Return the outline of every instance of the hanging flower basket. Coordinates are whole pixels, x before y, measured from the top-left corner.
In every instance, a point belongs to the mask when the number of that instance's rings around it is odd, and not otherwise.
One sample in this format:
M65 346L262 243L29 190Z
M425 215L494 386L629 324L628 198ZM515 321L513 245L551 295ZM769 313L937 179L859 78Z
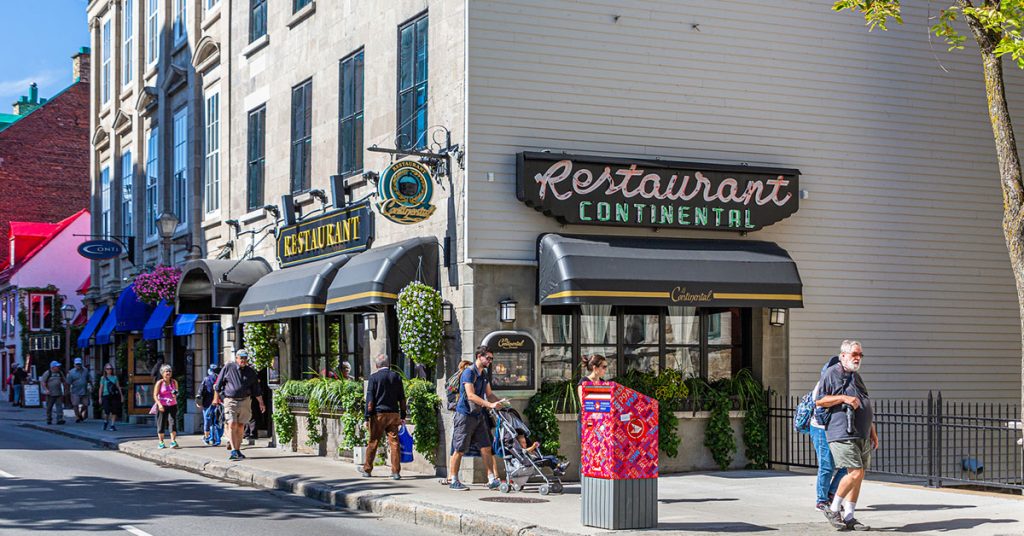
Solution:
M398 296L397 309L400 343L402 350L413 362L433 367L442 349L442 301L440 293L431 287L417 281L409 284L401 290Z
M182 274L179 268L168 266L158 266L150 272L139 274L134 281L134 290L140 302L150 305L157 305L162 299L171 305L175 302L177 286Z

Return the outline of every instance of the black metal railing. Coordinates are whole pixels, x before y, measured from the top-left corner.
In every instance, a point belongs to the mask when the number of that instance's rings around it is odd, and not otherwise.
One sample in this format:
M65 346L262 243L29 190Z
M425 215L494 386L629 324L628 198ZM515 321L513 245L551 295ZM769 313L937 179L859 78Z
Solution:
M880 440L879 449L873 453L869 472L923 479L932 487L947 484L964 484L1013 489L1024 489L1024 446L1020 442L1022 437L1020 408L1015 404L944 401L940 392L935 396L931 392L925 400L872 400L875 424ZM795 431L792 424L794 410L800 397L789 397L768 393L769 463L776 466L817 467L817 459L810 436Z

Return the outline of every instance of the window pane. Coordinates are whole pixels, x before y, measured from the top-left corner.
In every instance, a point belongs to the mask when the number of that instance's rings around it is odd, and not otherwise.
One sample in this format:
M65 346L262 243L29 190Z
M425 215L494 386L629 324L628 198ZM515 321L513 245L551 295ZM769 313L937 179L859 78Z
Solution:
M724 378L731 378L734 371L737 371L742 365L742 348L709 348L708 355L708 382Z
M700 352L698 347L670 347L666 349L665 364L666 369L672 369L680 371L684 378L699 376L700 358Z
M581 305L580 328L581 344L615 344L617 339L617 318L611 314L612 305Z
M544 344L571 344L572 340L571 325L572 327L572 315L568 314L544 314L542 317L542 335Z
M660 359L659 346L625 346L623 356L623 367L625 371L634 370L638 370L642 372L658 372Z
M541 383L548 383L557 382L572 379L572 350L570 346L552 346L542 345L540 358L541 362Z
M401 39L399 65L400 71L399 89L406 89L412 85L413 62L414 30L412 26L401 29Z
M707 343L710 345L738 345L742 343L740 324L740 310L735 308L721 311L710 312L707 317Z
M42 295L32 295L30 299L30 330L36 330L41 329L42 305Z
M581 346L581 355L588 356L595 354L600 355L606 358L608 366L604 379L609 380L613 378L618 374L617 355L617 350L616 346Z
M659 342L659 316L656 314L624 314L623 319L623 342L628 345L637 345L644 344L657 346Z
M665 340L666 344L699 344L699 318L694 307L668 307L668 312L666 317L665 336Z

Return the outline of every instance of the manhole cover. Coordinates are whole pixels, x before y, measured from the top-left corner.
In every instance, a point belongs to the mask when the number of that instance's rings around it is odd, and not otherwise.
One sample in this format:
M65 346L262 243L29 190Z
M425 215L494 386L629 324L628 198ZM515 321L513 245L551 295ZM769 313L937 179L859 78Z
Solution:
M518 503L522 504L539 503L545 503L550 501L543 499L524 497L512 497L500 496L498 497L490 497L480 498L479 501L502 503Z

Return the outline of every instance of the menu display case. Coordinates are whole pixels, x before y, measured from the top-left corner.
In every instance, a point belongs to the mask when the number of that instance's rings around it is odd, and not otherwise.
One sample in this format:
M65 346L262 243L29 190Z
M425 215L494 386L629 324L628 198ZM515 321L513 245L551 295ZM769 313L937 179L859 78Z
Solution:
M494 359L489 370L491 386L494 391L528 391L536 389L536 345L532 337L525 332L511 331L497 331L489 334L483 339L482 344L487 346L493 351Z

